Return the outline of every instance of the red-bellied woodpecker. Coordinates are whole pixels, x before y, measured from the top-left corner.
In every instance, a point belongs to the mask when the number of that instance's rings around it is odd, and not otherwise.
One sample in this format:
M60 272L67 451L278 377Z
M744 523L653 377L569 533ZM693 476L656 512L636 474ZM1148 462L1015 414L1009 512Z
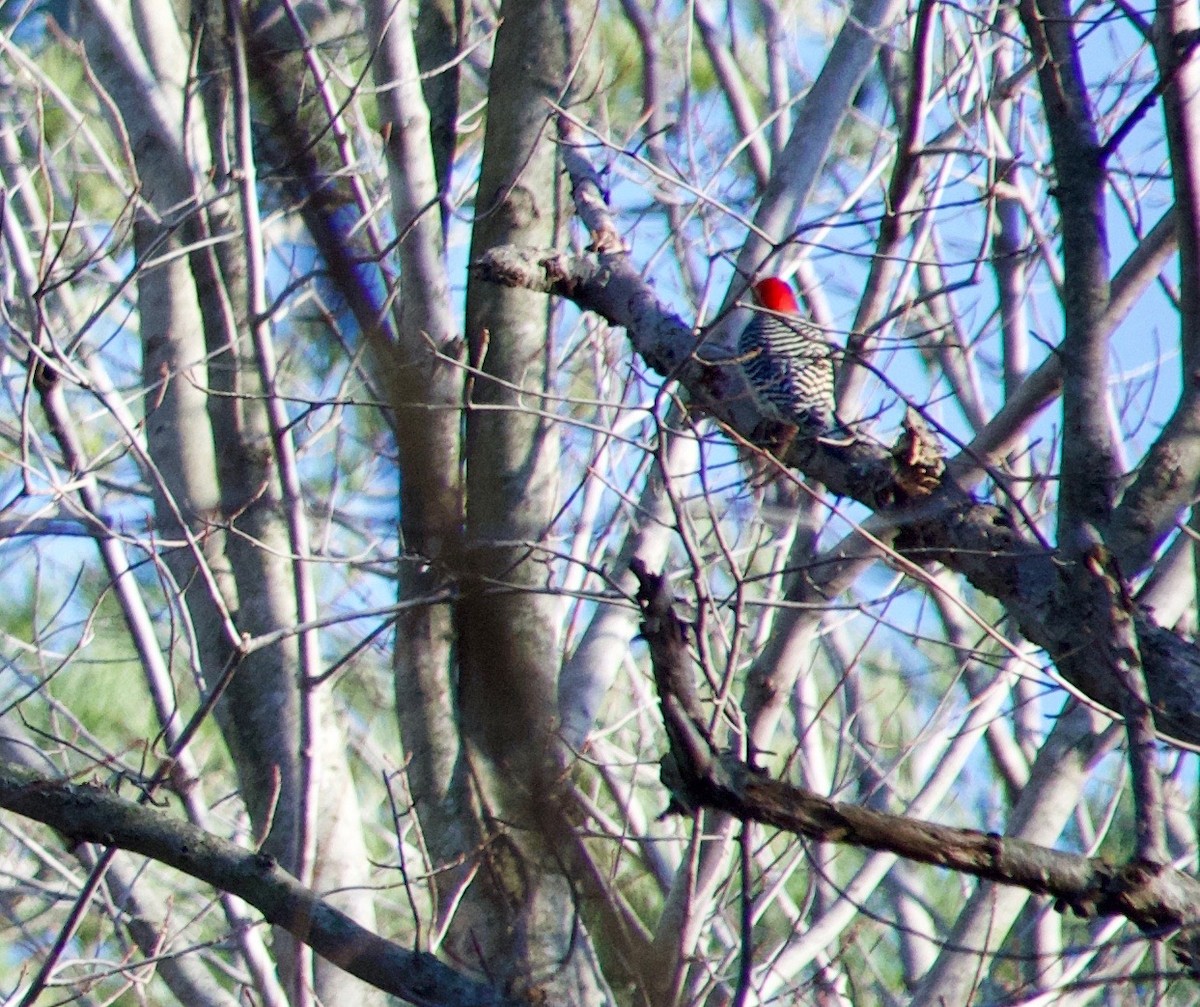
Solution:
M791 287L782 279L771 277L757 282L752 286L756 299L765 310L757 312L738 338L738 357L745 376L763 413L770 418L795 427L801 435L813 437L828 433L836 427L832 348L817 328L801 316L799 306Z

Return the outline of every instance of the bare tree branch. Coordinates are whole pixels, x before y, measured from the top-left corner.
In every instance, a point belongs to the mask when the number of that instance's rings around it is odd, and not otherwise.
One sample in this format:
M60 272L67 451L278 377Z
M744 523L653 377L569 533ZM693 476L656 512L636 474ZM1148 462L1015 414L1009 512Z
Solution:
M75 841L95 843L140 854L236 895L260 911L268 922L281 927L329 961L371 985L421 1007L515 1007L523 1003L464 976L427 953L412 951L376 936L292 878L267 854L249 852L216 836L176 820L158 810L137 805L95 785L50 778L7 763L0 763L0 807L47 825Z
M1061 912L1069 908L1083 917L1121 915L1158 937L1177 932L1178 953L1190 962L1199 935L1193 909L1200 896L1200 883L1182 872L1136 860L1119 869L1103 860L1066 854L1025 842L971 830L950 828L834 801L769 777L728 754L718 755L697 717L699 710L690 658L685 645L686 629L674 612L669 585L662 576L634 567L640 583L638 599L644 613L642 629L650 647L669 743L675 799L684 807L705 806L807 838L883 850L920 862L950 868L975 877L1019 886L1054 898Z
M784 463L825 484L832 492L853 498L873 509L891 512L898 532L894 547L918 565L937 561L965 575L974 586L1002 602L1028 639L1048 651L1064 681L1113 712L1123 708L1123 690L1096 651L1078 644L1088 637L1077 600L1063 593L1060 557L1042 543L1026 539L1003 508L971 499L950 483L921 504L907 508L908 494L896 479L896 460L879 445L861 441L846 449L810 441L791 445ZM655 370L680 382L690 393L692 402L749 440L761 421L743 388L737 366L707 364L695 354L696 341L687 325L656 298L627 258L619 255L578 257L510 247L492 249L473 265L480 275L497 283L525 286L566 297L627 329L635 351ZM1133 616L1159 730L1185 744L1200 746L1200 649L1154 623L1150 613L1138 611Z

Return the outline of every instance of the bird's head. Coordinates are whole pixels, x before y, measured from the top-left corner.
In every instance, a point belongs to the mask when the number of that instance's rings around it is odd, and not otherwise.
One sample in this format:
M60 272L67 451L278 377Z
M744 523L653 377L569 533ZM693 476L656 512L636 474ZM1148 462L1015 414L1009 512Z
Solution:
M773 312L799 314L799 306L791 286L783 280L777 277L768 277L755 282L752 287L756 299L761 306Z

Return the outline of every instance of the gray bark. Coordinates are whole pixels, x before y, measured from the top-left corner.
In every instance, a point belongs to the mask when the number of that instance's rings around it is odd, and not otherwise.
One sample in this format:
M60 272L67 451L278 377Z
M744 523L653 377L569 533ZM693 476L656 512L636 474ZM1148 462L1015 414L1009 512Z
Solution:
M138 274L144 379L148 390L147 443L162 481L154 483L160 527L173 537L187 528L205 550L175 550L166 558L177 583L183 586L200 646L199 663L210 686L218 680L234 654L228 619L231 612L240 632L256 635L295 625L297 613L292 553L258 369L244 331L249 304L240 256L226 244L219 257L206 248ZM229 206L218 203L198 209L209 194L205 180L209 151L200 114L182 118L188 48L179 23L165 4L139 8L131 22L115 5L90 3L83 21L92 61L121 113L145 185L134 244L143 258L165 256L187 237L239 225ZM297 866L306 842L301 788L299 652L295 637L286 634L277 644L247 656L217 712L234 757L248 809L265 848L287 865ZM322 804L314 880L323 889L342 891L339 903L366 925L374 924L371 899L365 892L365 857L357 801L326 693L313 698L314 795ZM218 8L208 5L194 23L203 26L207 73L223 75L228 61L218 53L229 37ZM319 967L316 988L325 999L363 995L363 990L340 970ZM229 93L215 84L209 125L224 127L219 98ZM125 25L136 25L142 36L136 41ZM214 150L224 149L219 133ZM210 396L210 388L230 394Z
M400 462L399 519L403 552L399 569L399 600L429 596L444 586L461 545L463 506L460 465L462 373L455 361L461 343L454 319L439 207L442 176L449 162L435 168L438 146L431 142L431 116L420 86L409 4L373 0L366 7L371 36L380 40L373 66L381 120L388 126L388 173L401 267L395 343L386 357L378 353L376 369L390 405ZM398 615L394 659L396 710L408 762L408 783L433 871L438 900L434 927L440 931L452 913L456 896L471 872L467 855L479 842L461 756L453 688L454 634L448 603L407 608ZM457 71L426 82L426 89L448 102Z
M558 604L546 591L547 574L538 552L557 504L558 432L541 408L540 396L550 384L552 306L544 296L475 280L467 293L467 334L471 362L480 368L468 404L466 435L466 536L462 561L465 578L456 616L459 645L461 726L470 749L473 782L491 845L450 932L454 953L513 984L544 975L548 995L580 1004L600 1004L609 998L574 905L570 883L553 849L563 844L568 826L553 795L561 758L557 741ZM502 242L555 243L566 220L549 103L566 104L586 83L579 79L586 11L568 0L509 1L503 5L489 85L488 124L475 209L472 257ZM502 820L516 829L499 829Z

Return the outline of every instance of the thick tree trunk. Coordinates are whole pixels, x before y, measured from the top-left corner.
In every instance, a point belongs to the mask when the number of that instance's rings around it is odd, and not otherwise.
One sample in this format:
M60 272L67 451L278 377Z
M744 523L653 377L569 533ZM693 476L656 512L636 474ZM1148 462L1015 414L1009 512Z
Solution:
M453 954L514 985L540 984L549 998L582 1005L605 1002L608 996L565 873L567 824L554 797L562 761L557 733L556 683L560 665L559 605L548 591L548 568L540 551L556 509L560 450L558 428L547 418L541 395L550 387L552 308L545 296L475 281L468 291L467 332L471 362L480 369L468 401L466 453L467 502L462 595L456 615L459 636L461 724L470 752L473 785L486 838L480 869L450 932ZM472 259L499 243L554 244L561 236L565 209L550 104L568 104L580 81L586 11L565 0L504 3L489 84L488 124L475 209Z

